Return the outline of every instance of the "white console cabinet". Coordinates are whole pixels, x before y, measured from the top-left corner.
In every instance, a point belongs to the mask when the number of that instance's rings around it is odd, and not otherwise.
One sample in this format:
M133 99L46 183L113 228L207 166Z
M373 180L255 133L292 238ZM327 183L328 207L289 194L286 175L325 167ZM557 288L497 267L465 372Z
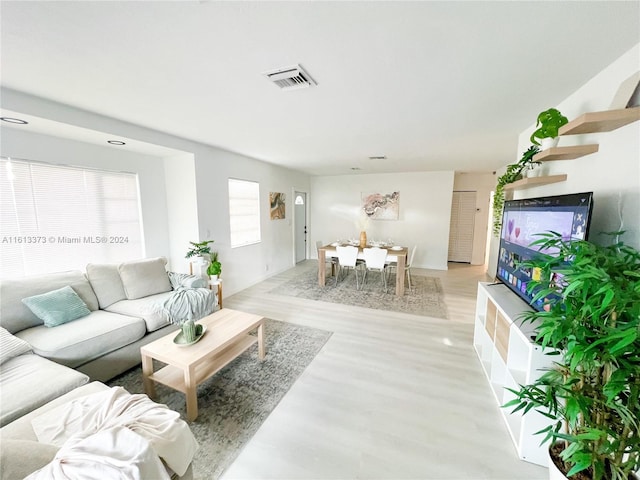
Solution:
M479 283L478 288L474 335L474 346L498 404L501 406L515 397L506 388L518 389L519 384L529 384L545 372L541 370L552 365L554 356L543 355L542 348L534 343L531 338L535 330L535 325L528 323L522 324L519 319L521 313L531 309L524 301L502 284ZM520 410L514 414L510 413L513 407L500 409L514 443L519 457L524 460L541 465L547 466L547 445L539 445L545 435L533 435L551 422L533 409L523 416Z

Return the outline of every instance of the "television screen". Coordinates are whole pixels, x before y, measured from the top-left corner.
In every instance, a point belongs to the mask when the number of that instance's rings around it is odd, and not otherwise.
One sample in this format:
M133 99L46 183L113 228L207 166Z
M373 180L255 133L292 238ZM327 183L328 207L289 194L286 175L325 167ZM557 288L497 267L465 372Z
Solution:
M588 233L592 207L592 192L505 201L502 222L497 273L497 278L506 285L536 310L543 310L545 299L538 300L535 304L530 303L533 296L527 292L527 286L530 280L540 280L540 273L527 268L519 268L517 263L531 258L540 250L529 245L538 238L536 234L552 231L561 234L564 239L585 239ZM545 251L543 253L554 255L553 251ZM553 278L552 281L559 282L560 278Z

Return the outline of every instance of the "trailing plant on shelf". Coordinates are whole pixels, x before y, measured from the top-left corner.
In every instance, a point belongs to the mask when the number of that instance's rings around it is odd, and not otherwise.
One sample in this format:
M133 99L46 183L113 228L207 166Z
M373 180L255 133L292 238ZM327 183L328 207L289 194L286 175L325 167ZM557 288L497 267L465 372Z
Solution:
M505 173L498 178L497 185L494 193L493 206L493 227L492 229L494 236L498 237L500 235L502 223L502 214L505 198L504 188L506 185L514 182L522 177L522 172L534 164L539 164L533 161L533 157L540 151L537 146L532 145L524 152L520 160L515 164L508 165Z
M200 242L189 242L191 246L186 253L185 258L189 258L207 255L211 255L211 248L208 244L214 243L214 240L208 240Z
M221 273L221 263L219 260L219 255L217 251L213 251L211 254L211 262L207 269L207 274L210 276L219 276Z
M554 138L558 137L560 127L568 123L568 119L562 115L560 111L554 108L551 108L540 113L537 118L536 129L531 136L530 139L533 144L540 146L540 143L535 139Z
M510 390L516 397L504 405L526 413L533 408L550 419L552 424L537 433L545 435L543 442L551 439L552 455L559 450L559 458L553 461L567 477L591 479L628 480L640 466L640 252L620 242L610 246L599 246L584 240L566 240L559 233L547 232L532 244L542 252L553 252L522 262L521 266L540 273L540 279L529 283L528 290L535 293L533 302L544 298L548 310L523 314L524 322L538 322L535 342L559 357L553 366L533 383Z

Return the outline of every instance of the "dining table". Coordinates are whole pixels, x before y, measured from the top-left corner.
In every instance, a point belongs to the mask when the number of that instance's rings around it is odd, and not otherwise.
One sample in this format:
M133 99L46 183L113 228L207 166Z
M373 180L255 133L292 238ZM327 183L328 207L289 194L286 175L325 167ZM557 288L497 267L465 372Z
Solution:
M400 246L383 246L378 248L383 248L387 250L387 261L392 262L396 262L396 283L395 294L399 296L403 296L405 291L405 281L404 283L406 260L407 262L408 248ZM336 243L323 246L318 249L318 284L325 287L326 277L326 261L327 257L338 257L336 247L340 244ZM364 259L363 248L358 246L358 259ZM373 248L374 246L367 245L367 248ZM343 245L349 245L348 243Z

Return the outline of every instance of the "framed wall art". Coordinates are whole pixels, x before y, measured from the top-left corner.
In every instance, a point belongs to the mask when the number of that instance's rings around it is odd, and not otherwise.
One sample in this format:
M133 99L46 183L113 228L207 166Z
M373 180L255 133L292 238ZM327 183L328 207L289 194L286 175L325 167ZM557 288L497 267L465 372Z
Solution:
M284 193L276 192L270 192L270 216L271 220L285 219L286 213L286 196Z
M395 192L387 193L362 193L362 210L368 218L376 220L399 220L399 191Z

